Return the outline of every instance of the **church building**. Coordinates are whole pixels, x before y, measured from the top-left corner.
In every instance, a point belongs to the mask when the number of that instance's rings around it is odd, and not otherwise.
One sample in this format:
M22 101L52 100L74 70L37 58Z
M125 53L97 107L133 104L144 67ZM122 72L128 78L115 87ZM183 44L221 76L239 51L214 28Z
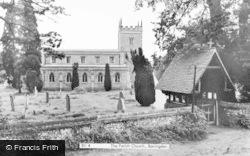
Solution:
M62 90L71 90L72 72L72 67L74 63L78 63L79 87L84 88L88 90L104 90L105 66L109 62L112 85L112 89L126 89L131 88L132 82L131 83L132 75L132 64L126 60L125 55L127 53L129 54L131 50L137 49L142 46L142 23L135 26L122 26L122 19L119 23L118 36L118 49L108 49L94 50L96 49L86 50L75 49L69 50L58 50L65 54L65 58L61 60L55 58L51 56L46 57L42 56L42 66L41 71L45 90L58 90L62 87Z

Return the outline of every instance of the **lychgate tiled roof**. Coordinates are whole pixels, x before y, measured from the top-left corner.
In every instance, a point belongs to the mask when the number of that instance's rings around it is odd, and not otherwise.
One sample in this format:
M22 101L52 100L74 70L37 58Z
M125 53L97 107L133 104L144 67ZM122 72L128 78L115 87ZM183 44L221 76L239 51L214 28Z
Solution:
M207 65L208 66L212 59L215 54L223 70L225 75L227 76L230 83L232 84L231 78L229 76L217 52L215 48L205 48L198 51L198 50L193 51L191 50L187 52L186 53L182 52L177 53L168 67L165 71L161 78L156 86L156 89L173 92L180 93L184 93L188 94L192 93L193 87L194 72L194 68L195 64L197 66L196 73L196 85L206 70Z

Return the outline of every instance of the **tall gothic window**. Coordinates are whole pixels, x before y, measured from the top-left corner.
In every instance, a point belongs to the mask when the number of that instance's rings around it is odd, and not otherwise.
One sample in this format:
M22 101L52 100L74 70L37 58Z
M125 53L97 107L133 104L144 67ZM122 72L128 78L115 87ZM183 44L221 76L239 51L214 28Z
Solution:
M98 82L103 82L103 77L102 73L99 73L98 76Z
M84 73L82 78L82 82L87 82L87 73Z
M49 76L49 82L55 82L54 75L52 72Z
M121 74L117 73L115 75L115 82L120 82L120 75Z
M71 77L71 73L68 73L67 76L67 82L71 82L72 78Z
M134 45L134 44L133 41L134 43L134 38L129 38L129 45Z

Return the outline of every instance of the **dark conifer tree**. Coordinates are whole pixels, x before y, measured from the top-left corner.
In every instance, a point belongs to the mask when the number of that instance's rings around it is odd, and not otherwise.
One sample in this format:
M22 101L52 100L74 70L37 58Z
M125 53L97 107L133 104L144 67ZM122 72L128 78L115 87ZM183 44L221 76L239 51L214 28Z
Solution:
M112 89L112 85L110 72L110 68L108 62L105 67L105 74L104 87L106 91L110 91Z
M78 63L74 63L73 66L73 74L71 86L72 90L77 87L79 86L79 82L78 67Z
M144 57L143 52L141 48L139 48L139 55L136 51L131 51L131 57L134 67L135 77L134 88L135 86L135 95L136 99L141 105L142 106L149 106L153 103L155 102L155 94L153 74L152 75L153 69L149 61Z

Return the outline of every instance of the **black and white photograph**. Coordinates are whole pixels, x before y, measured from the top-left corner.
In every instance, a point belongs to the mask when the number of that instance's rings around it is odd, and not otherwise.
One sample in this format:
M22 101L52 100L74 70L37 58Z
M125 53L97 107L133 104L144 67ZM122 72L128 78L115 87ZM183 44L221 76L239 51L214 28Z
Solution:
M0 156L159 156L250 156L250 0L94 0L0 0Z

